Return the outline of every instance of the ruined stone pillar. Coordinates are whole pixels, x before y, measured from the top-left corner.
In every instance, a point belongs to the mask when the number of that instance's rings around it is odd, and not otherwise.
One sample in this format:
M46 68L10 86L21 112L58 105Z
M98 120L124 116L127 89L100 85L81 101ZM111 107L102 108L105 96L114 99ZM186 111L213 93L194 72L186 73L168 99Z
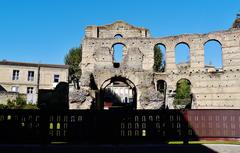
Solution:
M166 47L166 70L165 68L166 73L169 73L173 71L173 73L175 69L176 70L175 55L175 46L173 45L170 46L170 45Z
M200 70L200 71L204 70L204 47L202 41L201 43L201 38L195 38L197 39L193 39L193 43L191 44L190 51L190 57L191 71L196 71Z

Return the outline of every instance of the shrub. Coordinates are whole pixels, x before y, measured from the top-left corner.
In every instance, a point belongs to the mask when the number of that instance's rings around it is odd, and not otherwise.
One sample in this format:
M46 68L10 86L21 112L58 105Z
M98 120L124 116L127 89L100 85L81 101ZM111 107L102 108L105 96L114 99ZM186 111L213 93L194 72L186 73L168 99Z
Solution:
M27 104L26 100L21 96L19 96L15 99L17 100L9 100L7 101L7 105L1 104L0 105L0 109L39 109L36 104Z
M27 104L22 108L25 109L39 109L36 104Z
M6 108L10 109L14 109L16 105L14 101L9 100L8 99Z
M6 109L8 107L6 105L2 104L0 104L0 109Z
M25 105L26 105L26 101L22 96L18 96L16 99L16 105L21 107Z

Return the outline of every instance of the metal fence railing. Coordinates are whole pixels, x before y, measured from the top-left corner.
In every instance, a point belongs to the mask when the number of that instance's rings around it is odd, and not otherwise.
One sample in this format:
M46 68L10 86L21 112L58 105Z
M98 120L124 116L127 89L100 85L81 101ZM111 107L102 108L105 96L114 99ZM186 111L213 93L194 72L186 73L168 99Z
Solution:
M100 111L92 110L72 110L61 112L50 112L38 110L0 110L0 143L47 143L56 142L79 143L87 144L92 143L96 144L103 143L154 143L163 143L169 141L175 141L180 140L186 142L190 140L197 140L207 138L228 138L240 138L240 110L167 110L135 110L131 111L127 110L104 110Z

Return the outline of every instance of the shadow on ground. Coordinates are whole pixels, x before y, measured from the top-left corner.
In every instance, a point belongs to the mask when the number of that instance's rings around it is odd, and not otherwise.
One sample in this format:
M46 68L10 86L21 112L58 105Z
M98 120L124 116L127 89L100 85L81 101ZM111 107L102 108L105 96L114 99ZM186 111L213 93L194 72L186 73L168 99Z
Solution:
M45 145L47 146L39 145L0 145L0 152L3 153L40 153L44 152L49 153L90 153L94 152L99 153L216 153L216 151L214 151L207 147L202 145Z

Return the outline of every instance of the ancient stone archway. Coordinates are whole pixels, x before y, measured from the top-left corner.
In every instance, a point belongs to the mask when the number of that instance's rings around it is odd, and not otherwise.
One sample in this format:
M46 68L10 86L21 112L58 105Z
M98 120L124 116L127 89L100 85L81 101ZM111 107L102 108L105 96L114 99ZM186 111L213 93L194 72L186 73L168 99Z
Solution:
M165 80L168 84L166 88L166 98L165 102L170 109L174 98L174 92L176 88L176 82L182 78L188 78L191 82L191 92L194 98L194 109L224 109L240 109L240 86L239 82L240 72L240 36L240 29L235 27L227 30L208 33L206 34L187 34L156 38L152 38L148 29L133 26L122 21L117 21L115 23L103 26L88 26L85 31L85 37L82 44L82 58L81 67L82 73L81 80L81 88L88 89L89 87L90 74L94 74L94 78L99 90L103 80L112 76L125 76L125 78L130 78L136 87L138 93L135 104L137 109L159 109L159 99L148 95L152 93L157 96L157 91L154 87L160 79ZM218 40L222 47L222 68L218 69L212 66L210 72L204 63L204 44L209 40ZM166 63L164 72L153 72L154 60L154 46L157 44L163 44L166 49ZM186 63L176 63L175 60L177 55L175 51L177 45L183 42L188 46L189 57ZM122 43L126 48L123 53L124 57L119 67L114 67L112 45ZM125 81L117 80L125 84ZM103 85L101 89L107 86ZM122 35L117 37L116 35ZM102 108L104 107L102 103Z
M164 107L167 108L166 101L166 96L167 86L167 82L164 80L158 80L157 83L157 90L161 95L163 102Z
M118 76L114 76L104 81L100 88L100 95L97 106L98 106L98 109L136 109L137 95L137 91L136 87L132 81L124 77Z
M176 95L173 103L175 108L179 109L179 108L183 109L182 108L186 109L185 108L191 109L192 101L191 84L190 80L183 78L181 78L181 79L177 81L176 88Z

